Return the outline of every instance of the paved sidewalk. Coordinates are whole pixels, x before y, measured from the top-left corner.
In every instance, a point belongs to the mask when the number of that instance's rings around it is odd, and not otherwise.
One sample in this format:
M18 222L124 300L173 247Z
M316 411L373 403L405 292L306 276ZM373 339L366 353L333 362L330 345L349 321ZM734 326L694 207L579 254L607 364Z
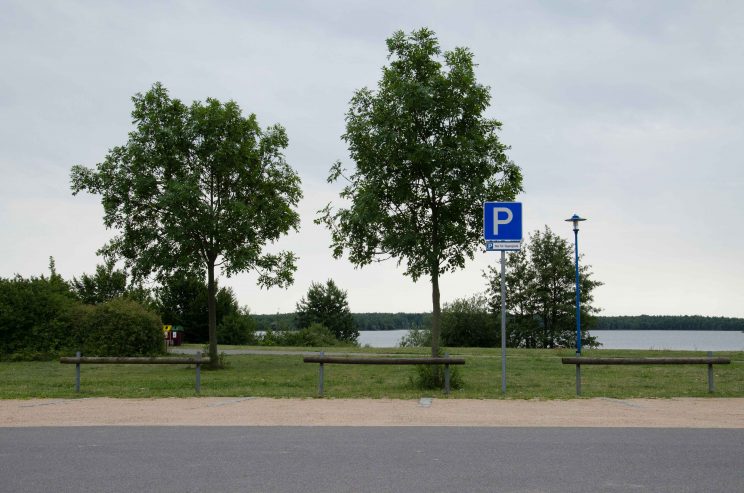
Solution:
M0 427L69 426L308 426L478 426L501 427L645 427L668 428L744 428L744 398L627 399L623 400L601 398L541 401L537 400L497 400L425 399L417 400L225 398L114 399L110 398L7 400L0 400Z

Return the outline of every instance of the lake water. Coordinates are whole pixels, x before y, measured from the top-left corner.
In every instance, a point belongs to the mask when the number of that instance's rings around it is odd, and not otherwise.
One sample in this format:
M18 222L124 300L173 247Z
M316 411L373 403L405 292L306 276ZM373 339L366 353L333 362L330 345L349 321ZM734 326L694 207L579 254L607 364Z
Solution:
M607 331L591 330L591 335L596 336L604 349L657 349L707 351L744 351L744 333L736 331L660 331L656 330L638 331ZM360 331L359 342L361 346L368 345L375 347L397 347L402 337L406 335L408 331L404 330L393 330L391 331Z

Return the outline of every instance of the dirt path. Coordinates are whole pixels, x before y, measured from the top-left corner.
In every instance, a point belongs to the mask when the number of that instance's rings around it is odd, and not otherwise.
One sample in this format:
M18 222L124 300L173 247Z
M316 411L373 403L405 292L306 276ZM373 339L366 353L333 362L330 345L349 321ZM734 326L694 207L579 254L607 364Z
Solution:
M438 426L551 427L660 427L683 428L744 428L744 398L717 399L713 398L645 399L577 399L561 401L432 399L410 400L223 398L114 399L107 398L77 399L0 400L0 427L137 425L144 426Z

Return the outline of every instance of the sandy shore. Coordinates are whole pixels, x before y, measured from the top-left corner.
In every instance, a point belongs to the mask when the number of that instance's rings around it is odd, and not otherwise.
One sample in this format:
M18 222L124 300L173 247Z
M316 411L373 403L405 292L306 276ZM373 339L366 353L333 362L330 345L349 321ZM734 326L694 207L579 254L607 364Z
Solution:
M612 399L604 398L542 401L534 400L486 400L432 399L410 400L225 398L114 399L109 398L65 399L0 400L0 427L65 426L364 426L481 426L504 427L659 427L684 428L744 428L744 398Z

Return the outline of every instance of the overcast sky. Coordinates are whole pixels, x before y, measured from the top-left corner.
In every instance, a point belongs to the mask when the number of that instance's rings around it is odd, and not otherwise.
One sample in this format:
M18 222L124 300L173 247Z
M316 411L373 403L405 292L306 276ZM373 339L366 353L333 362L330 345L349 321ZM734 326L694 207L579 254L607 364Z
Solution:
M316 211L336 198L341 185L324 182L331 164L338 159L353 167L341 138L348 103L355 89L375 86L387 61L385 39L400 28L407 32L425 26L435 30L444 50L464 45L474 51L479 82L491 87L492 105L486 114L504 122L500 137L524 175L524 227L527 232L546 226L573 242L571 226L563 221L575 212L590 219L582 224L579 247L603 286L596 290L596 304L607 315L654 314L696 314L744 317L744 170L741 147L744 142L744 3L733 1L563 1L406 2L392 1L143 2L0 1L0 232L0 276L43 274L52 255L65 279L92 271L101 260L94 253L113 235L103 227L100 197L70 194L69 171L75 163L94 168L112 147L125 143L131 127L131 97L161 80L173 97L188 102L208 97L236 101L246 114L255 113L262 128L278 122L286 127L290 141L285 157L302 177L305 196L300 207L302 227L277 245L294 250L300 258L295 284L289 289L260 290L250 272L223 281L253 313L291 312L312 282L333 278L348 294L352 312L431 311L430 285L424 280L413 284L393 262L356 269L345 259L332 259L328 231L312 223ZM442 299L447 301L483 290L482 269L498 263L498 253L481 253L465 269L442 279Z

